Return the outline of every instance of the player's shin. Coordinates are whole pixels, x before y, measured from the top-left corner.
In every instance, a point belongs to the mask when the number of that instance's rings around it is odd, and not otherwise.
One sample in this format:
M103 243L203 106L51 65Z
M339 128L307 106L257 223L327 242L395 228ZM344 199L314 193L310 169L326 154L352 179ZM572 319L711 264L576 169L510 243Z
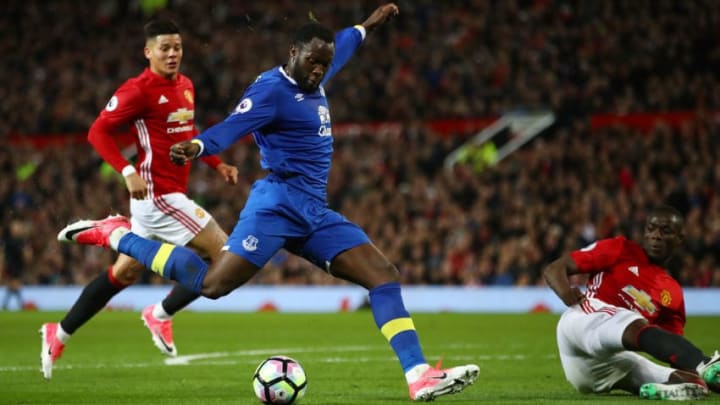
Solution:
M197 254L184 247L142 238L129 232L119 240L118 251L132 257L141 262L144 266L162 277L176 281L185 287L200 294L202 285L208 266Z
M61 329L71 335L102 309L104 308L113 297L128 286L122 284L113 277L112 270L112 265L108 270L101 273L94 279L83 289L79 297L60 323Z
M644 328L638 333L636 343L639 349L662 361L669 363L674 367L686 370L692 370L706 358L699 349L682 336L671 333L656 326L649 326Z
M167 320L174 315L174 314L187 306L199 297L198 293L187 289L182 286L176 285L171 291L163 300L160 305L160 306L168 317Z
M397 355L403 369L406 373L416 366L426 363L412 319L404 306L399 283L388 283L372 289L369 293L371 307L376 324L386 338Z

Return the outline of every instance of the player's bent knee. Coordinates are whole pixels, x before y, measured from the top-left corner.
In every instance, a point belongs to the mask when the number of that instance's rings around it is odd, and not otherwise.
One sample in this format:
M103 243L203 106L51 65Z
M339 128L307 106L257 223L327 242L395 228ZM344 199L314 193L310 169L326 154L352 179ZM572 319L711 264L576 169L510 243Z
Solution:
M127 285L135 283L141 276L141 272L137 271L131 268L125 268L117 269L113 268L113 277L118 281L123 284Z
M141 277L144 266L139 262L126 255L121 254L111 268L113 278L124 285L129 285L134 283Z
M127 274L129 275L125 275L118 277L119 276L114 277L121 283L125 285L128 285L133 284L139 279L140 275L141 274Z

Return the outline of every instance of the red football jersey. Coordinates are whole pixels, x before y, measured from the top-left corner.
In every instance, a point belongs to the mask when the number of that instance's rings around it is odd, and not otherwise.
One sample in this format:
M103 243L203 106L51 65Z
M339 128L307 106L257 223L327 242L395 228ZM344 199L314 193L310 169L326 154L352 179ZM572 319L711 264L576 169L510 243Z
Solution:
M174 165L169 158L170 146L178 142L190 139L197 133L194 123L194 88L192 80L179 73L174 81L152 73L148 67L141 74L128 80L118 88L90 129L88 138L102 158L120 172L128 164L111 135L129 125L135 137L138 157L135 167L140 176L148 183L148 197L152 199L168 193L177 192L186 193L190 165L180 166ZM204 161L215 168L221 162L216 156Z
M590 273L590 278L587 284L587 296L620 307L624 307L639 313L651 323L677 334L682 334L686 318L683 293L679 284L662 267L652 263L640 245L623 237L600 240L582 249L572 252L571 255L581 273Z

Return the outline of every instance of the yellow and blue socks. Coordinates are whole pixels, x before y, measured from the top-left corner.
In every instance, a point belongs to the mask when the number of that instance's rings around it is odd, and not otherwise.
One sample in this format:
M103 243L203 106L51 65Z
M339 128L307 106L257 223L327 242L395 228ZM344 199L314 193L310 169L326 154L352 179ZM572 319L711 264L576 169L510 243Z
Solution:
M119 240L117 244L117 251L132 257L141 262L144 266L162 277L176 281L193 292L200 293L208 266L197 254L187 248L140 237L131 232L126 232Z
M400 284L396 282L392 282L375 287L369 291L371 309L377 326L388 341L395 352L405 373L408 380L420 370L424 371L427 367L427 363L421 349L418 336L413 322L403 303Z

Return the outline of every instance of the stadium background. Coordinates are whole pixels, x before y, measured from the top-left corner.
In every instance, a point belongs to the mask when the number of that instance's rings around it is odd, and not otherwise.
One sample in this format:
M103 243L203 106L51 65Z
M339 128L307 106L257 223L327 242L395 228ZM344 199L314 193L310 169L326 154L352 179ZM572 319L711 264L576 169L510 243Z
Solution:
M673 260L672 272L685 287L720 287L720 165L719 161L720 49L717 44L720 10L713 1L555 1L551 0L453 1L400 1L401 15L369 36L356 58L328 86L334 126L338 127L335 162L329 187L330 204L361 225L400 269L405 284L483 286L542 286L539 270L560 253L618 233L640 238L645 209L659 201L671 202L687 216L687 239L683 253ZM196 122L202 129L224 118L256 74L286 60L289 33L311 14L333 29L360 22L379 2L302 1L236 2L184 1L71 1L8 0L0 8L0 79L0 138L6 146L0 150L0 225L5 239L11 223L19 221L25 227L26 261L22 280L29 285L83 285L113 260L109 251L56 244L54 234L71 219L128 212L126 189L116 176L101 168L100 160L83 139L88 127L118 85L143 69L141 24L153 13L174 18L182 28L185 51L182 70L196 82ZM490 122L510 110L551 109L556 115L556 124L496 166L486 167L471 160L444 171L444 157ZM233 225L253 179L261 175L252 143L233 146L223 157L241 168L242 184L229 189L204 164L195 165L189 192L228 230ZM279 254L253 284L342 284L295 257ZM143 283L163 283L149 274Z

